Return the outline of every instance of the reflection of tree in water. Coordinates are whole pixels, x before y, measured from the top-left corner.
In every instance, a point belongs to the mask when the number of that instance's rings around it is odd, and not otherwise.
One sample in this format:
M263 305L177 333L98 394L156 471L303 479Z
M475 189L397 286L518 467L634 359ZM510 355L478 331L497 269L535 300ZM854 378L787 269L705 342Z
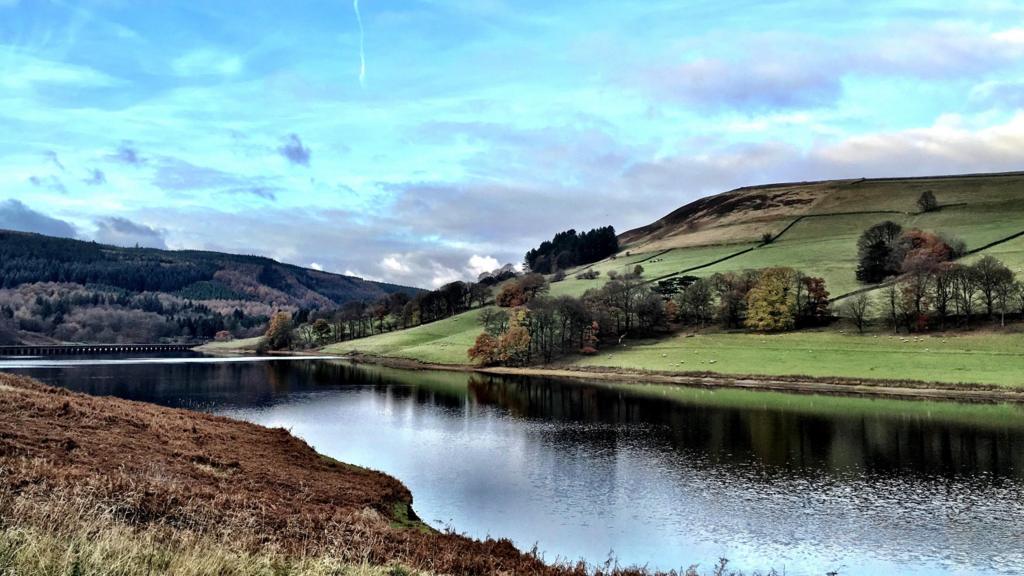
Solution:
M53 384L97 395L109 395L192 409L257 408L272 405L287 395L361 387L397 400L472 415L487 411L554 425L544 428L543 441L596 449L613 449L625 440L639 446L668 450L692 463L721 464L762 467L768 470L844 473L911 471L941 476L989 474L995 477L1024 478L1024 426L990 422L983 425L931 416L910 402L905 410L876 411L863 401L848 413L834 407L853 401L836 399L831 410L822 411L813 403L801 410L751 403L708 402L700 395L659 395L660 388L593 384L537 378L504 378L473 374L398 370L339 362L281 360L269 362L245 362L76 366L72 368L19 371ZM751 392L750 399L762 398Z
M770 469L801 470L824 470L837 473L888 472L904 469L932 475L987 474L998 476L1024 477L1024 432L1019 428L985 428L910 415L863 415L809 414L765 407L729 407L632 394L624 388L531 378L510 379L474 376L469 378L469 389L475 402L499 407L518 417L550 421L600 424L616 427L644 424L652 440L663 439L676 449L710 464L723 463L763 465Z

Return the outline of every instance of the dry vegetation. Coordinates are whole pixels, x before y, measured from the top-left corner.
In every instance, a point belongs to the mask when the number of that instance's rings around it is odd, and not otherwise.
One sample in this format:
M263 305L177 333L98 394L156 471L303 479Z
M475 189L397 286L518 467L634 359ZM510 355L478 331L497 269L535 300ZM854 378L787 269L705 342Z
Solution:
M219 417L116 399L92 397L48 387L28 379L0 373L0 574L75 574L410 574L415 572L453 574L645 574L639 570L546 565L533 555L521 553L507 540L475 541L456 534L435 532L417 520L411 508L412 495L400 482L383 474L326 459L283 429L270 429Z

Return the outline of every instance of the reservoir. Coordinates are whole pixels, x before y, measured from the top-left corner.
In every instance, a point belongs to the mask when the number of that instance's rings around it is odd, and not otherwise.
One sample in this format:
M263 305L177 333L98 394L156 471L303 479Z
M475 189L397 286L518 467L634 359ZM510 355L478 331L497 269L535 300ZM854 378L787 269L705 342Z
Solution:
M186 354L172 358L2 359L0 368L74 390L214 413L292 431L324 455L391 474L412 489L415 510L426 523L472 536L509 538L523 550L537 549L546 560L603 563L612 556L622 565L638 564L665 570L700 565L702 573L723 557L732 569L748 571L774 569L792 576L816 574L1024 574L1024 409L1019 406L866 399L655 385L485 376L473 373L412 371L353 364L333 359L213 359Z

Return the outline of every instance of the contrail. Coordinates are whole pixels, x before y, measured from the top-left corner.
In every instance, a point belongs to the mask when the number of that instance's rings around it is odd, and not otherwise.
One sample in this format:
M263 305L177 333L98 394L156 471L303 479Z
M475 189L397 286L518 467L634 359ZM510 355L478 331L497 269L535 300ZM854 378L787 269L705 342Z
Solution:
M360 66L359 79L361 87L365 88L366 63L365 58L365 48L364 44L365 36L360 12L359 5L359 0L353 0L353 7L359 28L360 36Z

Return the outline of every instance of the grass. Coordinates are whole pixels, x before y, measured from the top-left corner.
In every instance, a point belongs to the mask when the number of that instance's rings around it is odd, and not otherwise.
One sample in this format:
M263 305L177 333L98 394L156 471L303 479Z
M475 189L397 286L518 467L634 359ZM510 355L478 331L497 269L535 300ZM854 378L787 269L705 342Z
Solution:
M657 371L706 371L727 374L752 374L774 376L801 376L915 380L954 383L964 382L1016 387L1024 386L1024 334L980 332L953 336L895 337L888 334L857 335L831 330L820 330L774 335L738 333L704 333L689 337L681 334L661 340L630 343L576 361L577 365Z
M224 342L210 342L200 347L199 350L213 353L222 352L254 352L258 347L262 337L252 337L254 338L232 340Z
M467 351L474 343L482 329L479 319L484 308L480 308L449 318L413 328L377 335L357 340L344 342L326 347L324 351L331 354L347 354L355 352L367 354L419 360L425 362L452 364L463 364L468 362Z
M166 528L133 529L111 517L101 510L67 516L68 506L61 506L45 526L22 520L11 521L0 528L0 573L21 576L82 576L86 575L123 576L150 574L164 574L178 576L205 576L213 574L228 576L388 576L395 574L422 574L399 565L379 566L336 559L329 555L297 556L283 554L271 548L256 553L239 551L235 543L183 530Z
M551 296L567 295L578 296L588 289L602 286L608 280L608 272L614 270L621 275L631 271L638 262L644 269L643 279L652 279L673 274L690 268L708 263L756 245L757 244L727 244L689 248L676 248L662 254L656 252L632 253L628 256L622 255L614 259L607 259L593 265L592 269L602 272L600 277L593 280L576 280L575 275L580 269L568 272L565 280L551 285ZM695 276L700 272L693 272Z

